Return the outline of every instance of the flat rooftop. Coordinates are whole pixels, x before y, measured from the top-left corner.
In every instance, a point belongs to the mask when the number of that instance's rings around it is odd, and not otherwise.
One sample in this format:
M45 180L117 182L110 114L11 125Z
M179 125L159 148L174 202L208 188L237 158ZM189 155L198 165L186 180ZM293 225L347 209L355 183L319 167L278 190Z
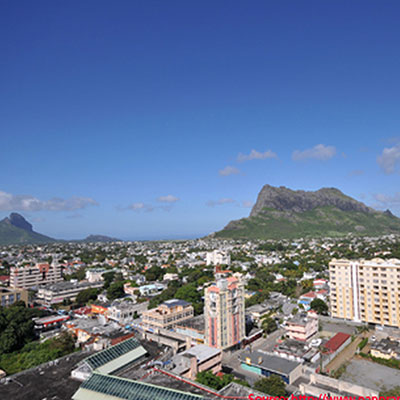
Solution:
M77 352L65 357L58 361L57 365L43 367L39 367L12 376L14 379L7 384L0 382L0 399L11 400L41 400L46 399L69 400L79 387L81 382L74 380L70 377L71 372L76 366L76 365L90 354L86 352Z
M193 329L202 332L206 331L205 330L205 321L204 314L202 314L195 317L186 320L181 322L177 325L177 327Z
M246 358L250 358L251 365L257 366L279 374L288 375L296 368L301 364L298 362L291 361L280 357L260 352L261 351L256 351L252 352L243 352L240 357L241 362L246 362Z
M182 355L192 355L196 357L199 363L203 362L211 358L216 356L221 353L221 350L201 344L193 347L187 350L182 353L179 354Z

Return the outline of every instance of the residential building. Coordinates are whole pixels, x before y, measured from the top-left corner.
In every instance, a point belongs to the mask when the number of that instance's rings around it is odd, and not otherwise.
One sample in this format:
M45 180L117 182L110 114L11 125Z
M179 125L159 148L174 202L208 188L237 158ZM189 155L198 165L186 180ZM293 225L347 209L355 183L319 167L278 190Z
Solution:
M204 344L205 340L205 325L204 314L191 318L178 323L174 329L176 332L191 338L193 344Z
M301 304L304 308L306 311L310 309L311 302L317 298L317 294L313 291L311 291L304 294L299 297L298 304Z
M219 279L210 286L205 289L205 304L204 308L205 320L205 328L206 344L209 346L224 349L240 344L245 336L245 322L244 289L241 279L241 274L237 274L225 279Z
M31 288L36 286L59 282L63 280L62 273L62 266L56 263L50 264L44 263L40 263L33 266L29 265L21 267L11 267L10 272L10 287L24 289Z
M116 301L111 304L107 311L107 315L108 319L114 321L123 326L130 324L136 318L148 309L149 302L135 303L131 301L126 300L124 301Z
M163 281L169 281L178 280L179 278L178 274L176 273L165 273L163 277Z
M222 351L205 345L197 345L181 353L177 354L172 358L171 363L172 368L171 372L184 378L195 380L197 372L210 371L216 374L222 370Z
M314 312L311 311L306 314L302 314L296 315L291 319L286 322L285 330L290 339L293 339L301 341L307 341L318 332L318 315Z
M104 285L102 281L94 282L78 282L67 281L63 282L60 282L44 286L39 288L37 295L38 301L42 303L48 305L60 303L66 300L75 300L77 295L82 291L86 289L93 288L100 288Z
M161 304L156 308L145 311L142 314L142 321L141 326L146 330L171 329L180 323L194 316L194 310L191 304L183 300L171 299L173 300L168 300Z
M370 346L370 354L373 356L378 358L389 359L396 358L394 359L400 360L400 342L396 340L391 340L390 338L386 338L379 341L372 342Z
M10 288L2 287L0 287L0 306L5 307L14 304L14 303L20 301L24 301L26 305L28 302L28 293L26 290Z
M91 269L87 269L85 275L86 275L86 279L90 282L95 282L102 281L103 279L102 275L107 272L107 270L102 268L89 268Z
M167 286L159 283L156 283L152 284L144 285L139 287L140 295L143 296L154 296L160 294L166 287Z
M261 375L263 377L268 377L272 375L276 375L282 378L286 384L291 384L302 376L302 364L298 362L289 360L284 358L258 351L249 352L245 351L239 356L241 361L241 368L248 371Z
M362 260L354 261L333 259L329 264L330 284L330 309L332 317L340 318L362 322L391 326L400 327L400 260L396 259L385 260L378 258L370 260Z
M232 262L231 261L230 253L226 251L216 250L215 250L211 252L207 252L206 259L206 265L218 265L223 264L228 265Z
M286 341L276 344L273 350L273 354L293 361L314 363L318 360L320 356L319 352L317 348L310 347L306 342L297 341L297 340L288 339Z

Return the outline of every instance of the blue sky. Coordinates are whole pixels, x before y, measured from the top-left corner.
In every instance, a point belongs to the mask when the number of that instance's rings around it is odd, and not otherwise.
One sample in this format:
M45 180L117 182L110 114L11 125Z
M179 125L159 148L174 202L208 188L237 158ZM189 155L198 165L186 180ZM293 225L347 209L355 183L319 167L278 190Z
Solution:
M350 1L149 1L6 1L0 4L0 127L1 141L0 174L0 219L15 210L29 219L37 231L59 238L80 238L92 233L106 234L126 239L146 239L196 237L220 229L231 220L247 216L262 186L266 184L309 190L333 186L367 204L400 214L399 170L400 164L400 52L399 1Z

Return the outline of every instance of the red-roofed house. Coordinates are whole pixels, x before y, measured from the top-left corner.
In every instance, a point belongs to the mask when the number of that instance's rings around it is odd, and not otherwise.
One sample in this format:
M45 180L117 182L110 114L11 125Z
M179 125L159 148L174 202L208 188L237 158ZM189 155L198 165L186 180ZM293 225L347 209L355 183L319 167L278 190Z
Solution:
M341 332L340 332L335 335L327 342L323 345L323 353L328 354L339 352L351 342L351 335Z

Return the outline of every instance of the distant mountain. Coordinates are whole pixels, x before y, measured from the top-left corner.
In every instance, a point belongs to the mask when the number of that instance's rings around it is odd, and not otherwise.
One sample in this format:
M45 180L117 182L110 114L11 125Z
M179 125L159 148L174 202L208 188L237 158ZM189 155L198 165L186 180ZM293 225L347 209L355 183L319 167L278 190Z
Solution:
M41 234L34 231L32 225L21 215L17 213L11 213L9 217L7 217L0 221L0 245L19 244L38 244L54 242L57 240Z
M100 242L105 243L121 241L120 239L110 237L102 235L89 235L89 236L82 240L79 241L84 242L88 242L86 243L93 242Z
M232 221L222 230L216 233L215 237L259 239L272 239L310 237L340 237L348 234L376 236L393 233L400 234L400 218L396 217L388 210L384 212L377 211L346 195L336 188L325 188L315 191L292 190L285 187L274 187L266 184L259 194L256 203L252 209L249 217L238 220Z

